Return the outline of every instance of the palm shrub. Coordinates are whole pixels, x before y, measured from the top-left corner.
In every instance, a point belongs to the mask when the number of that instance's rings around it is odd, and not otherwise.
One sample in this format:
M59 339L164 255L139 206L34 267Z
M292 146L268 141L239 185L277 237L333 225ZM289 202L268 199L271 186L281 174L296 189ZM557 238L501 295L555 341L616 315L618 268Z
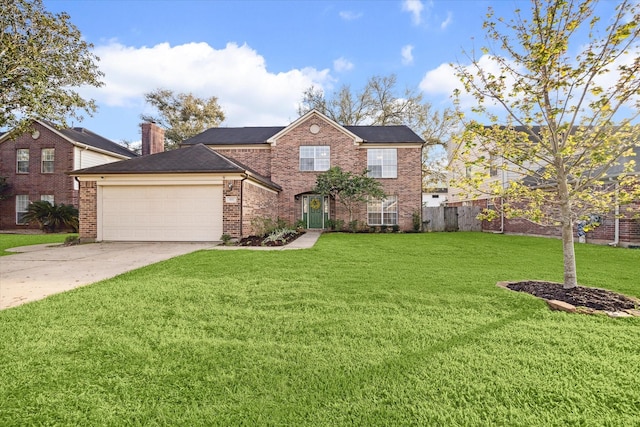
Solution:
M52 204L47 201L40 201L31 202L24 217L25 222L35 221L39 224L41 229L47 232L54 232L62 226L70 228L76 233L78 229L78 211L73 205L59 204Z

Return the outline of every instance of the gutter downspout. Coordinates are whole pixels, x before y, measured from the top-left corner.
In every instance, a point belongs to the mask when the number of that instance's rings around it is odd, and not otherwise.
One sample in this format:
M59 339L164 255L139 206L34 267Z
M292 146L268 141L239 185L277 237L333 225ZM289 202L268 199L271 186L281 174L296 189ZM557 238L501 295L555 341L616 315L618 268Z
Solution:
M615 196L615 202L614 233L614 241L609 245L614 246L618 246L619 244L620 223L619 218L620 208L618 200L619 183L616 183Z
M244 184L243 186L244 181L248 178L247 174L244 174L244 176L240 181L240 238L244 237L243 236L243 206L244 208L243 200L243 196L244 190L243 192Z

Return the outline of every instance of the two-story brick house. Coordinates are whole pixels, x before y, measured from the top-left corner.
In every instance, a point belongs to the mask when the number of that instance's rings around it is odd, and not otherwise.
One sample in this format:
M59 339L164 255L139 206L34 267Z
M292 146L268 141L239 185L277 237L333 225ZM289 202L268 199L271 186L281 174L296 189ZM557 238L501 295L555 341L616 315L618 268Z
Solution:
M7 189L3 195L4 200L0 200L0 229L7 230L38 228L38 224L28 224L22 221L30 202L44 200L57 204L68 204L78 206L79 183L66 173L73 170L136 157L137 155L118 144L81 127L59 129L50 122L34 120L29 131L17 136L10 132L0 135L0 176L6 178Z
M307 228L326 228L328 218L348 220L347 214L336 201L312 192L319 174L335 166L357 174L368 169L371 176L379 179L387 196L386 200L372 200L356 212L356 218L364 224L397 226L404 230L412 229L412 216L421 209L421 152L424 141L406 126L342 126L316 111L311 111L286 127L213 128L183 142L180 149L73 172L80 182L80 235L84 240L219 240L222 234L241 237L253 234L255 221L260 218L283 219L291 224L301 220Z

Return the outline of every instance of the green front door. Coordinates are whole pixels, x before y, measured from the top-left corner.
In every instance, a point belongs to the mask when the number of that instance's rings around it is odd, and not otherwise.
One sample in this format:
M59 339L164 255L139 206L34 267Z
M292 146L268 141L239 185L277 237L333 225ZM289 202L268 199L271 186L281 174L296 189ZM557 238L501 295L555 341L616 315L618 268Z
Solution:
M319 195L312 195L308 197L308 228L312 229L315 228L324 228L324 208L323 197Z

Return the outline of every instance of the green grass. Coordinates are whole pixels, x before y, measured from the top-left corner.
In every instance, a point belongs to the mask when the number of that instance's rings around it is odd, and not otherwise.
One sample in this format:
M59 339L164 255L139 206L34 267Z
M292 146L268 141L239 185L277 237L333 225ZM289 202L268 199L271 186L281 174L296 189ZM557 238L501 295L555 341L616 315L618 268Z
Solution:
M313 249L298 251L201 251L143 268L87 287L0 312L0 425L274 425L317 426L356 425L537 426L633 426L640 421L640 318L624 319L550 312L538 298L495 287L497 280L535 279L560 281L562 277L561 243L557 240L471 233L368 235L329 234L322 237ZM580 283L640 296L640 251L579 244L577 252Z
M0 234L0 256L4 256L13 254L16 252L7 252L6 249L24 246L43 244L52 243L52 244L59 243L63 243L68 236L77 236L77 234L54 233L50 234L4 234Z

